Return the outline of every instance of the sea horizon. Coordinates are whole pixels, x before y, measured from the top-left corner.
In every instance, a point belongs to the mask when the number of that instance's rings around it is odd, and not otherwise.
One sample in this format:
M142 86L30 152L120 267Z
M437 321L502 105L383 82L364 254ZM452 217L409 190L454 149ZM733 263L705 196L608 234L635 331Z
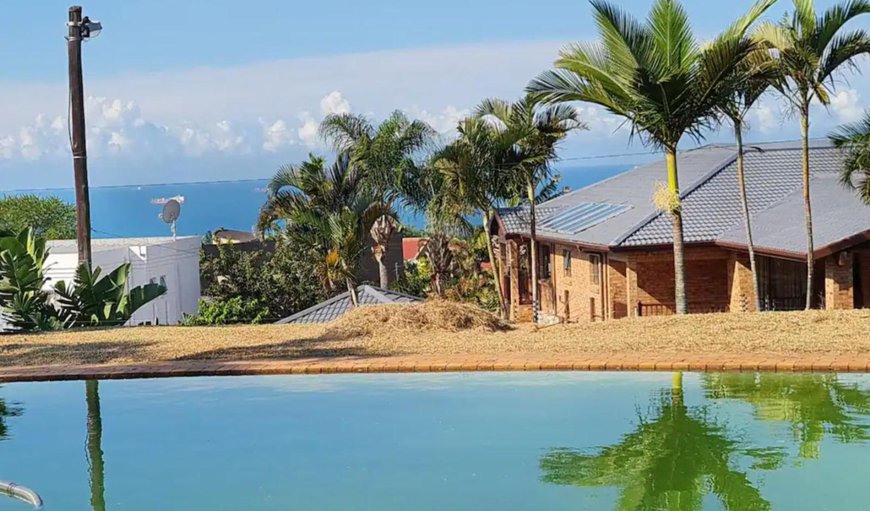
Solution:
M232 180L198 181L144 184L90 186L92 235L97 238L168 236L171 229L158 218L162 206L152 203L157 199L183 196L182 213L177 223L177 234L183 236L203 236L220 228L247 231L253 231L260 208L265 200L264 191L271 177ZM556 170L561 177L560 185L576 190L633 168L636 164L618 164L593 166L566 166ZM44 197L55 196L73 204L75 196L73 187L53 187L49 188L22 188L0 191L1 195L10 196L30 194ZM399 208L400 220L407 225L417 228L424 228L424 218L405 208Z

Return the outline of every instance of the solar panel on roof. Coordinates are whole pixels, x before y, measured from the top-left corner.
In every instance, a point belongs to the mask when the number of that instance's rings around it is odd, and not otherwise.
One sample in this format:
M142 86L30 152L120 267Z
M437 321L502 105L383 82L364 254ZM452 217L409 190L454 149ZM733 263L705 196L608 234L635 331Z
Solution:
M629 205L620 205L605 203L580 203L556 214L541 223L543 228L565 233L577 234L602 222L625 212L633 207Z

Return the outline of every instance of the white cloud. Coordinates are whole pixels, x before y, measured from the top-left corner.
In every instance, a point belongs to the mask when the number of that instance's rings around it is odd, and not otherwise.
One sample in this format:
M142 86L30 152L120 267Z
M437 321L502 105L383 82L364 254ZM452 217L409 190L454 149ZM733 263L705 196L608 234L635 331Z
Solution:
M299 140L301 140L304 145L310 148L320 147L322 142L319 135L319 122L315 120L309 112L303 112L300 116L300 120L302 120L302 126L298 128L297 132Z
M271 124L264 123L262 137L263 137L262 148L268 152L276 152L294 144L296 140L292 131L284 120L278 120Z
M844 89L831 96L830 101L830 105L840 122L848 123L857 121L863 116L863 108L860 103L860 95L856 89Z
M622 119L606 112L603 108L592 105L588 106L578 105L576 108L579 119L586 124L589 130L585 132L579 132L574 136L600 138L610 138L616 136L625 129L625 123Z
M348 100L344 98L340 91L333 91L321 99L320 103L321 111L324 115L335 115L350 113L350 104Z
M438 112L431 112L425 109L414 107L406 111L407 115L425 122L442 135L453 135L459 122L471 114L471 109L461 109L451 105Z
M774 108L769 102L759 102L749 111L748 118L748 129L756 129L762 133L767 134L773 133L780 127L783 113L778 109Z

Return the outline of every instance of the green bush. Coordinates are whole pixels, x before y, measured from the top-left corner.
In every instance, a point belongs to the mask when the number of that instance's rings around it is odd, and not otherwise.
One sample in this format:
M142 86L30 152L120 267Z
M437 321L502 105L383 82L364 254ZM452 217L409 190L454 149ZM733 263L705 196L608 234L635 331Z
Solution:
M183 324L187 326L207 326L237 324L243 323L250 324L257 324L268 322L271 317L269 308L256 299L248 301L238 296L233 298L212 300L200 300L196 315L186 315Z
M256 302L262 310L270 311L261 321L275 320L291 315L322 301L325 297L320 282L303 254L281 241L276 244L274 250L265 249L245 252L231 245L220 245L217 256L203 255L201 262L201 275L203 295L213 302L229 302L237 297L244 302Z
M395 280L390 283L390 289L402 293L419 297L425 297L429 295L432 273L427 261L423 258L416 261L412 261L406 262L404 274L400 279Z
M0 198L0 229L17 233L29 228L33 230L34 235L47 239L75 239L76 225L75 207L57 197L41 197L34 195L22 195L20 196L7 196Z

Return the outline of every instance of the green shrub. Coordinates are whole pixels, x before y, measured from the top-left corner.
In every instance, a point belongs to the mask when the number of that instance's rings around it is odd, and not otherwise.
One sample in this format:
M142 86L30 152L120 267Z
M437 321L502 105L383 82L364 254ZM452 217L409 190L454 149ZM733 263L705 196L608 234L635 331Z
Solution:
M243 251L231 245L221 245L217 255L211 256L204 254L201 260L201 275L203 294L214 302L228 302L234 298L239 298L245 302L255 302L270 312L269 319L276 320L305 309L323 300L325 295L309 261L296 249L281 241L276 244L274 250Z
M34 195L22 195L20 196L7 196L0 198L0 229L15 232L20 232L28 228L33 230L34 235L47 239L75 239L76 225L75 207L57 197L41 197Z
M429 295L432 273L427 261L423 258L416 261L412 261L406 262L404 274L400 279L395 280L390 283L390 289L398 292L420 297L425 297Z
M183 324L187 326L207 326L237 324L243 323L256 324L267 322L271 319L269 308L258 300L244 300L238 296L228 299L206 300L200 300L196 315L186 315Z

